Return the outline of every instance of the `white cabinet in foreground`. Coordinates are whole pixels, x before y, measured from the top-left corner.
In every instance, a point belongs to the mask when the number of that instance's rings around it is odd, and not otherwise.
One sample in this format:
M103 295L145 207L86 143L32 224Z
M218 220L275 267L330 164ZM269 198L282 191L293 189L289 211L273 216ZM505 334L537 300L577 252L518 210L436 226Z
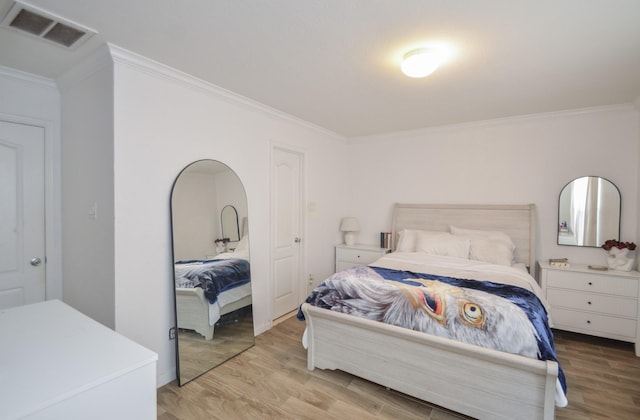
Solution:
M156 419L156 368L157 354L102 325L58 300L0 310L0 419L142 419Z

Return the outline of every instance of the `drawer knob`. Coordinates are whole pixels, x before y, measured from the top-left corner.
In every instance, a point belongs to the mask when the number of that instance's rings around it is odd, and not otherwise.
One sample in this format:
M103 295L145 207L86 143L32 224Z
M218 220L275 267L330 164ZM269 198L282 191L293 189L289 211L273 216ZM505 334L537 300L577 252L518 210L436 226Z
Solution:
M590 301L588 301L588 305L591 305L593 303Z
M588 282L588 286L589 284L591 287L592 283L593 282Z
M587 320L587 324L590 324L592 322L589 320Z

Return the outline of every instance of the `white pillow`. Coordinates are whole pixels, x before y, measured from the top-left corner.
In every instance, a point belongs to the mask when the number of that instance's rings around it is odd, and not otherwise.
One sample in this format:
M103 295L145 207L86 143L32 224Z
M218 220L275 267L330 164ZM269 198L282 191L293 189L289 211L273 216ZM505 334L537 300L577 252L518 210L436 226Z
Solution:
M396 252L415 252L417 231L415 230L404 229L398 232L398 239L396 247Z
M469 259L487 262L500 265L511 266L513 262L513 250L510 244L503 240L499 240L484 238L470 238L470 248Z
M431 231L412 229L404 229L398 232L398 241L396 247L396 252L417 252L417 240L419 235L434 235L449 234L448 232L440 231Z
M500 231L480 230L462 228L454 226L450 226L451 233L454 235L458 235L470 238L489 239L503 241L511 246L511 251L515 250L515 245L510 237L505 233Z
M469 259L470 243L469 239L454 236L447 232L442 232L435 234L431 233L431 234L420 232L418 235L416 243L416 251L425 253L431 255L448 256Z

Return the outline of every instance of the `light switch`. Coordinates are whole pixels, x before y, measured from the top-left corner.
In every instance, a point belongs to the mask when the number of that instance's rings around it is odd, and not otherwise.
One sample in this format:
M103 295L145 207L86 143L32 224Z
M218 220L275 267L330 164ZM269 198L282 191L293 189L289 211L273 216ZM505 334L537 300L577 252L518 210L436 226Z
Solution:
M98 207L97 202L94 202L92 206L89 209L89 218L94 220L98 218Z

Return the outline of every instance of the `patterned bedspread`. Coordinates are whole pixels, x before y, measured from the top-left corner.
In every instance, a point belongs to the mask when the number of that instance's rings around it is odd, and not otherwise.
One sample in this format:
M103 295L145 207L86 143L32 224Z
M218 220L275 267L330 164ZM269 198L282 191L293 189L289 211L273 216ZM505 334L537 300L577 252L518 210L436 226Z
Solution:
M485 281L461 279L385 268L361 266L334 274L314 289L305 302L320 307L472 344L533 358L558 362L545 308L534 292L516 286ZM559 381L566 395L566 386L563 370L559 366ZM304 314L299 310L297 319L304 320Z
M230 259L210 260L202 260L180 261L175 264L176 287L186 288L203 287L205 297L212 303L216 303L219 293L242 285L250 282L250 273L249 262L243 259L231 258Z

